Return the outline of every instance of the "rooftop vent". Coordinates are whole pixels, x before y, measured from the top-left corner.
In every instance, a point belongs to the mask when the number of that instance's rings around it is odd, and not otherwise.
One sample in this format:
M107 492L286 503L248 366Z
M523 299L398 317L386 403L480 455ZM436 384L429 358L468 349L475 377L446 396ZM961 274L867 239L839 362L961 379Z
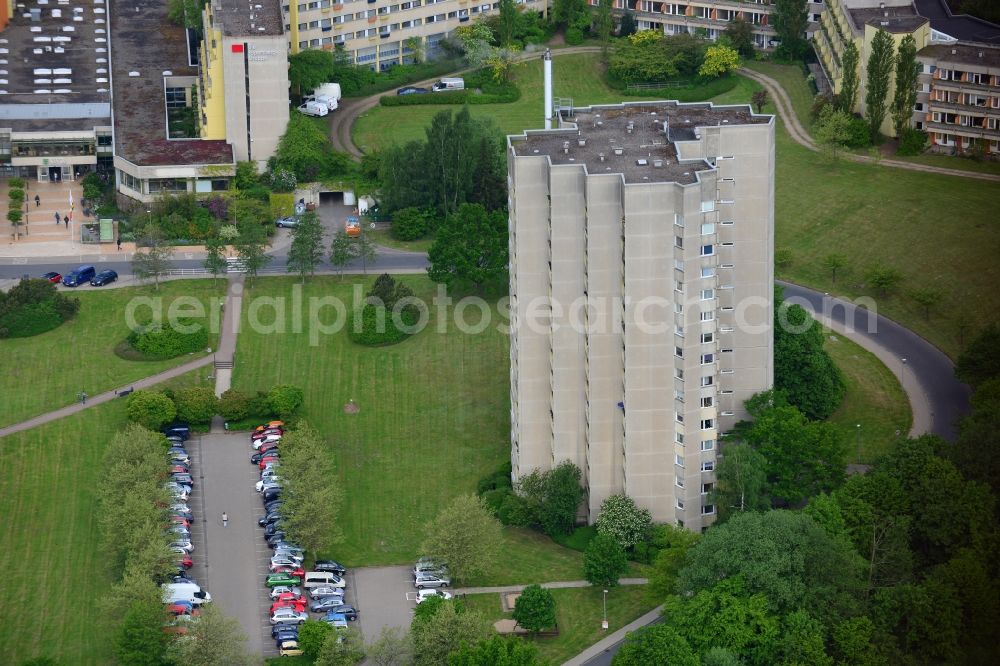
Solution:
M951 54L953 55L957 55L957 49L953 49L955 48L951 49Z
M170 70L164 70L162 73L163 76L170 76L172 75L172 71Z
M653 166L656 168L660 168L664 165L664 161L661 159L657 158L653 160Z
M568 141L564 141L563 144L563 152L568 155L570 144Z
M619 156L623 155L623 148L621 147L615 147L614 150L614 155Z
M979 51L978 53L978 57L981 58L985 57L984 56L984 52L983 51Z
M637 167L638 166L648 166L648 162L645 158L641 158L636 160Z
M578 141L578 146L583 147L586 145L586 139L584 138L579 138Z
M129 77L138 77L140 76L140 72L138 71L130 71L128 74Z
M629 134L633 133L634 129L634 122L632 121L628 121L626 129Z
M890 14L888 10L887 9L884 13L884 17L887 18L888 18Z
M889 26L889 22L887 21L881 21L880 24L882 27L886 27Z
M605 161L606 157L604 152L600 152L598 155L600 161L603 162Z

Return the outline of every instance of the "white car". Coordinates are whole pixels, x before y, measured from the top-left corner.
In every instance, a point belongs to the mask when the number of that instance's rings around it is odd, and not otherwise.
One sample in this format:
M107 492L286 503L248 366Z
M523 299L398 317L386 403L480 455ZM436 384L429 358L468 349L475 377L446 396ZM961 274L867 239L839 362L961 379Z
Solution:
M438 589L421 589L417 592L416 603L419 604L428 599L434 597L439 597L445 600L450 600L452 597L451 593Z
M281 549L276 549L272 557L272 561L276 558L286 558L294 561L295 565L300 565L304 559L304 555L300 552L292 551Z
M270 435L253 441L253 448L258 451L264 443L279 443L283 437L280 435Z
M281 490L282 488L281 484L273 480L266 481L260 481L256 483L256 488L257 492L262 494L268 491L273 490Z
M426 588L448 587L451 582L449 577L445 574L440 574L422 573L414 577L414 585L419 590Z
M335 596L344 597L344 590L345 589L331 586L322 586L311 589L310 594L311 598L315 600Z
M270 567L272 571L279 567L286 566L294 568L298 567L299 562L289 557L281 556L273 556L270 560Z
M301 596L301 592L300 588L288 586L275 586L277 587L271 588L270 595L271 600L276 600L282 593L291 593L296 596Z
M304 611L297 611L292 608L278 608L272 615L270 619L270 624L301 624L308 620L308 614Z
M184 550L185 553L189 554L193 552L194 548L193 544L189 540L185 539L179 539L170 543L169 547L173 549L177 549L178 548Z

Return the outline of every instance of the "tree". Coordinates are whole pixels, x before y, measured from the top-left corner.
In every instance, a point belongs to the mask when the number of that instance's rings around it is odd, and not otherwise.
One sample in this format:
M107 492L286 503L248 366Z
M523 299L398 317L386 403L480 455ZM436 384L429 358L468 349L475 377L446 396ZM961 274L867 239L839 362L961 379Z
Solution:
M253 280L261 269L272 261L273 257L266 254L265 235L260 225L253 222L247 222L239 225L240 229L240 235L236 243L236 249L241 264L250 278L252 287Z
M138 390L133 392L128 396L126 404L126 412L130 420L152 430L156 430L173 420L176 416L176 408L173 401L160 391L144 390Z
M342 538L336 522L343 500L341 488L332 481L331 456L318 432L303 422L294 430L286 434L282 441L281 473L286 489L282 511L285 529L290 536L306 550L315 553L326 550Z
M847 259L844 255L837 253L830 253L823 258L823 266L831 272L831 281L835 284L837 280L837 272L847 266Z
M288 55L288 75L290 87L294 89L301 95L313 90L322 84L336 80L337 70L333 55L330 51L315 49L308 49Z
M707 77L718 77L729 73L736 70L741 66L740 55L736 50L723 44L709 47L706 51L704 60L698 70L699 75Z
M575 24L576 20L587 12L587 6L585 0L554 0L550 10L550 20L554 23L563 28L571 27Z
M19 228L22 223L23 213L19 207L9 207L7 214L7 220L11 223L15 230L15 234L19 233Z
M514 636L508 637L495 635L472 645L463 644L461 648L451 653L448 658L448 666L540 666L541 662L538 657L536 648L532 643Z
M174 400L176 406L178 418L189 423L201 424L210 422L217 412L218 406L218 400L212 388L195 386L175 391Z
M512 43L519 17L517 5L514 0L499 0L498 6L499 16L499 29L498 33L499 43L501 47L507 47Z
M459 580L464 580L490 571L500 553L503 541L500 523L485 506L480 499L472 495L462 495L457 497L429 523L425 532L427 536L422 545L422 551L446 562L453 577Z
M833 666L834 660L825 653L825 641L826 627L818 620L805 611L799 610L788 614L782 618L782 633L779 651L781 655L781 663L788 664L808 664L816 666Z
M302 389L296 386L290 385L276 385L269 390L268 394L268 398L272 411L281 419L285 420L290 419L303 403L304 399L304 393Z
M215 604L204 604L200 610L200 615L187 624L188 630L184 640L173 640L166 651L172 663L183 664L190 666L230 666L234 664L253 663L253 659L246 651L247 637L236 619L225 616L220 608Z
M164 633L164 612L162 599L158 598L159 590L152 581L148 580L152 595L141 599L135 599L130 602L114 637L114 649L117 663L127 666L159 666L166 663L164 659L168 635Z
M687 564L678 575L677 592L684 597L714 588L722 581L739 579L748 595L762 594L773 611L781 615L803 609L821 618L831 619L850 614L856 606L856 596L861 588L861 561L848 545L832 538L809 517L799 512L776 510L760 513L741 513L706 532L688 553Z
M666 624L657 624L644 627L627 635L624 642L612 662L613 666L647 666L651 664L669 664L669 666L700 666L701 662L686 640L672 627Z
M472 283L478 292L484 284L499 281L505 274L508 262L508 240L507 215L501 211L488 212L481 204L462 204L457 212L445 218L428 253L430 264L428 275L434 281L452 286L457 283L466 282Z
M849 143L851 139L851 118L846 112L835 110L830 106L823 110L814 130L814 134L818 143L827 151L833 161L837 161L839 157L839 152L841 148Z
M943 300L944 296L942 292L933 288L919 288L911 291L911 298L924 309L925 319L929 321L930 317L931 309L937 305Z
M765 492L767 462L761 454L745 444L730 447L728 445L717 465L717 479L712 499L719 510L720 520L727 518L732 513L739 513L747 511L760 511L770 508L770 499Z
M230 388L221 395L218 401L218 413L227 421L240 421L249 416L249 396L245 393L237 389Z
M334 629L329 623L311 619L299 626L298 639L299 648L303 651L305 657L314 662L318 656L325 642Z
M484 21L460 26L453 33L462 45L465 59L469 66L478 69L483 65L493 50L490 44L496 39L491 29Z
M920 67L916 61L916 42L912 35L907 34L901 41L897 51L896 62L895 90L892 105L892 115L895 132L897 137L902 137L906 130L910 129L910 123L917 97L918 73Z
M203 0L169 0L168 7L168 19L175 24L193 30L200 36L203 30L202 17Z
M409 207L398 210L394 213L390 230L393 237L398 240L409 241L416 240L427 234L429 225L427 212L414 207Z
M646 539L652 526L651 512L647 509L638 507L633 499L626 495L621 494L608 496L602 503L596 525L597 532L610 535L625 549L629 549Z
M742 56L746 58L754 58L754 41L753 26L741 17L738 17L729 22L724 34L729 40L731 44L738 52Z
M327 636L315 661L315 666L353 666L363 660L365 656L363 637L358 629L352 628L334 628Z
M768 94L766 90L760 90L753 93L751 98L753 106L756 108L758 114L762 113L764 108L769 100Z
M608 60L608 73L627 83L660 83L677 76L679 72L677 61L669 52L666 40L660 34L655 34L655 39L649 39L644 37L654 31L644 31L632 34L629 38L615 46Z
M374 641L367 646L367 659L374 666L404 666L412 661L412 646L408 634L398 627L384 626Z
M840 92L837 97L837 105L838 109L848 114L853 114L856 106L859 83L859 75L858 68L860 57L856 44L852 40L848 40L843 54L842 63L843 75Z
M600 41L602 46L602 55L606 58L611 35L614 28L614 20L612 14L612 0L599 0L594 16L594 21L593 30Z
M699 540L701 534L673 525L658 525L654 530L654 542L660 548L653 562L653 570L650 575L649 590L658 597L663 598L674 592L677 576L684 564L688 550Z
M866 280L871 287L877 290L883 298L887 297L903 280L903 276L901 272L894 268L880 264L876 264L869 269L866 274Z
M824 348L824 336L822 328L802 306L780 302L778 293L775 301L781 303L775 308L774 331L774 387L785 394L787 401L811 420L826 419L838 409L843 400L846 391L843 375Z
M512 617L521 627L530 632L535 633L556 626L556 603L551 591L536 584L526 586L515 602L515 606Z
M224 255L225 247L225 243L221 237L213 237L206 240L205 247L207 253L203 263L206 270L213 275L216 282L218 277L226 272L228 264Z
M143 231L138 244L146 249L142 252L137 251L133 256L132 263L133 272L139 279L143 280L152 278L157 291L160 278L170 270L173 249L165 243L163 235L159 228L154 225L148 225Z
M268 161L268 167L272 174L272 187L280 186L282 191L291 191L297 183L336 178L346 174L353 168L351 159L345 154L333 150L328 137L311 119L302 114L293 113L290 117L284 134L280 140L274 156ZM278 183L273 176L283 171L294 175L294 179Z
M584 553L583 564L584 578L593 586L607 588L618 586L619 578L629 569L625 551L611 535L599 533L588 545Z
M411 627L411 637L413 645L414 663L418 666L437 666L448 663L448 655L466 645L473 645L491 636L493 630L488 620L479 612L468 609L458 610L453 602L448 601L441 604L433 615L425 618L414 618Z
M976 389L988 380L1000 377L1000 327L996 324L990 324L971 341L958 357L955 370L956 377Z
M324 229L317 216L314 212L307 212L300 217L298 224L292 230L292 241L289 251L287 262L287 272L300 272L304 285L306 274L314 275L316 267L322 262L324 251Z
M353 241L343 229L334 234L331 245L330 263L336 267L342 278L343 276L343 270L350 262L356 258L355 249L355 245Z
M552 469L543 472L536 469L519 480L516 489L519 495L523 497L530 515L529 522L540 527L547 535L567 534L571 532L575 523L578 507L583 498L584 491L580 484L582 473L572 462L565 460Z
M808 23L808 10L806 0L775 0L775 7L772 15L772 22L781 43L779 48L793 58L800 58L806 51L808 44L805 40L805 33Z
M637 31L637 26L634 13L631 11L626 11L622 14L619 26L618 33L619 37L627 37L633 34Z
M894 62L893 43L892 37L885 30L880 28L876 33L872 41L871 53L867 65L867 81L865 101L865 115L869 125L872 143L877 143L881 126L886 114L890 82Z
M368 235L362 233L354 242L353 256L361 260L364 274L367 274L367 264L376 264L377 258L377 246Z

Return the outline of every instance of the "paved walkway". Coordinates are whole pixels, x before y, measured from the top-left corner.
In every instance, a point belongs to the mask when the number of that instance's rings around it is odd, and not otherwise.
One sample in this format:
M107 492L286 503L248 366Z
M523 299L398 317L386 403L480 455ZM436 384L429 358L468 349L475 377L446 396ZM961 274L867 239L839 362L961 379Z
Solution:
M654 622L662 615L663 605L657 607L618 630L610 634L602 640L587 648L577 655L565 662L562 666L581 666L585 664L592 666L599 664L610 664L615 652L609 652L610 648L614 647L623 640L627 634Z
M790 99L778 81L761 73L742 67L738 73L757 82L766 89L775 105L786 129L793 140L812 151L820 150L795 113ZM1000 182L1000 175L932 166L889 159L880 159L878 163L882 166L922 172ZM870 157L843 152L843 158L854 162L869 163L873 161Z
M216 395L220 396L231 387L233 364L235 359L236 343L241 323L242 297L244 289L244 276L240 274L229 275L227 295L225 301L219 347L217 351L215 371L216 378L215 391Z
M484 587L454 588L453 594L475 594L519 592L529 585L512 585L508 586ZM543 583L539 584L542 588L553 589L580 588L589 587L593 586L588 581L582 580L574 581L562 581ZM623 578L618 580L620 585L645 585L649 582L647 578Z

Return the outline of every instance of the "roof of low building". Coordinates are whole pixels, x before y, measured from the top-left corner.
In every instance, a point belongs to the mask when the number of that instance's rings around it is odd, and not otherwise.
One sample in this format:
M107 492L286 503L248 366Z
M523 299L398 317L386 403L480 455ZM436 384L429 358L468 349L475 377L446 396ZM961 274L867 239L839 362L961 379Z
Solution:
M936 44L923 48L918 53L918 57L933 58L936 62L946 64L975 65L992 68L1000 68L1000 47L984 44L954 43L956 44Z
M945 0L914 0L917 9L921 15L929 19L933 29L960 40L984 43L1000 44L1000 25L994 24L979 18L963 14L957 15L952 14Z
M912 5L890 6L879 8L851 8L847 10L856 26L868 25L886 30L891 33L908 33L913 31L928 22L927 18L920 16Z
M284 23L279 0L211 0L215 26L221 30L224 36L231 37L273 36L283 34Z

